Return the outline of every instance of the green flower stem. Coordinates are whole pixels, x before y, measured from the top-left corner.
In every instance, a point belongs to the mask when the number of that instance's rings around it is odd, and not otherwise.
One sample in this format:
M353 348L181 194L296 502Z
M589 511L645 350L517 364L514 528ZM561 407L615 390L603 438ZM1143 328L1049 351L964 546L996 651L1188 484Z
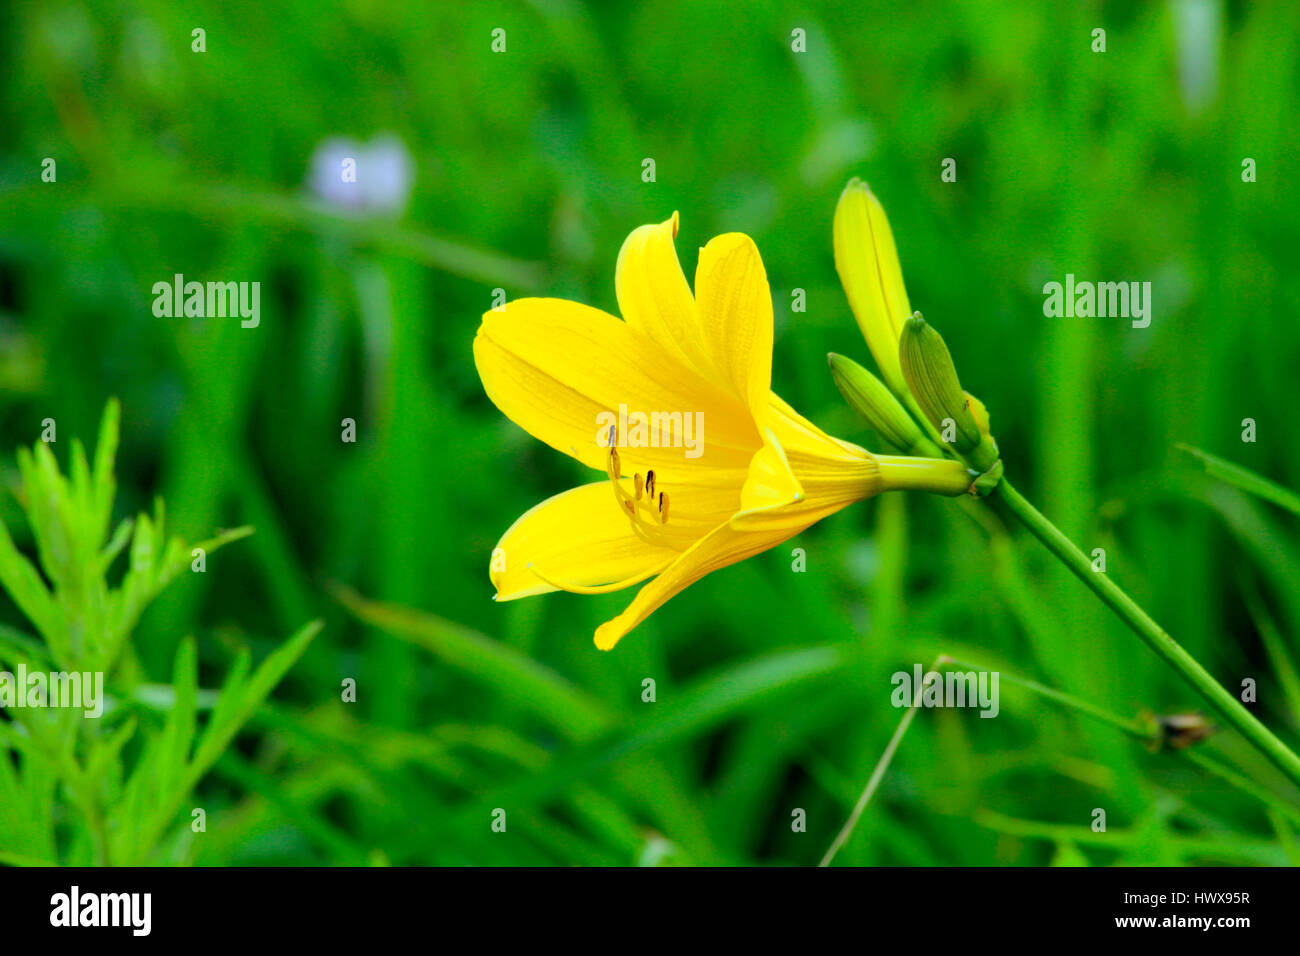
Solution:
M1005 479L997 486L1003 499L1019 520L1088 587L1141 637L1152 650L1179 673L1209 704L1223 719L1237 730L1285 774L1294 783L1300 786L1300 758L1258 720L1106 574L1094 572L1087 557Z

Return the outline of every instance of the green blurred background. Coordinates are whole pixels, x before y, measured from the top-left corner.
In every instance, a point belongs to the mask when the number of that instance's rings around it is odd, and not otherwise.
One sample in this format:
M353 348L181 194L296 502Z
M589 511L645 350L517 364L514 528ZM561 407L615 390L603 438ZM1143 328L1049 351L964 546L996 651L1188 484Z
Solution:
M124 403L118 515L165 497L173 530L192 540L244 523L258 530L173 586L146 616L133 641L149 676L165 682L180 638L197 635L203 676L219 674L240 646L260 657L305 620L323 616L327 627L199 793L210 823L178 860L198 864L812 864L825 852L898 723L889 675L946 654L1042 681L1127 716L1194 709L1193 695L1025 536L974 524L951 501L891 496L848 510L774 551L704 579L604 654L590 635L632 597L552 595L497 606L486 574L492 545L520 512L588 476L507 421L482 394L470 344L494 291L567 297L615 312L613 262L627 232L680 210L679 251L689 277L697 248L718 232L748 232L762 251L777 308L773 388L830 432L878 448L833 389L824 356L834 350L871 364L832 267L831 212L851 175L869 181L890 214L912 303L945 335L966 385L988 405L1010 477L1087 551L1104 546L1109 571L1227 686L1258 680L1257 714L1294 744L1297 716L1285 697L1287 662L1300 655L1300 557L1294 520L1200 476L1176 442L1196 445L1300 488L1296 371L1300 363L1300 198L1294 118L1300 114L1300 15L1293 3L626 3L45 2L0 8L0 481L15 486L12 452L56 419L60 460L74 435L90 441L110 395ZM921 713L839 863L912 865L1287 863L1290 828L1275 812L1172 753L1155 753L1004 682L999 720L968 710ZM336 211L310 191L313 155L332 136L367 144L384 135L404 144L413 178L405 210ZM1121 319L1045 319L1041 286L1070 272L1081 279L1152 281L1155 318L1145 331ZM154 316L151 287L178 272L193 280L261 281L261 324ZM1296 799L1234 736L1206 744L1285 799ZM0 518L28 544L14 497L5 493ZM1279 657L1258 636L1275 623L1283 636ZM0 595L0 621L22 627L22 616ZM57 160L57 183L40 181L43 158ZM940 182L943 158L957 160L957 182ZM342 418L356 419L357 442L340 441ZM357 703L339 700L346 677L358 680ZM791 313L793 288L807 290L807 312ZM792 572L791 548L806 549L807 572ZM1241 181L1244 157L1257 161L1258 182ZM191 52L193 28L206 30L206 53ZM1242 442L1242 419L1256 420L1258 441ZM793 29L806 30L807 53L792 52Z

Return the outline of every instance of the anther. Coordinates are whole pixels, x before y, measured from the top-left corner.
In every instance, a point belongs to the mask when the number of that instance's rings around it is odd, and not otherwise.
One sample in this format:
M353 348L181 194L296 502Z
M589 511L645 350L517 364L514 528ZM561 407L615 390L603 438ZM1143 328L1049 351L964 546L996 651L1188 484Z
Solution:
M630 520L631 528L637 537L649 544L659 547L673 547L671 539L663 528L667 520L669 505L668 495L664 492L655 493L655 476L653 470L647 471L644 482L639 472L632 475L632 489L624 487L620 474L620 458L615 448L610 447L607 464L607 469L614 495L620 508ZM644 495L645 501L644 513L640 503Z

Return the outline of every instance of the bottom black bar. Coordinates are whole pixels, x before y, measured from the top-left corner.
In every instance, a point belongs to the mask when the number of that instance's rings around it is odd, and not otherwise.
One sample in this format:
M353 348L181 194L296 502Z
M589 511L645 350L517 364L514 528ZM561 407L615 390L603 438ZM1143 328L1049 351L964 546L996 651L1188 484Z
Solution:
M779 935L826 941L827 933L846 933L865 942L884 938L971 939L1018 941L1139 937L1148 940L1180 940L1191 934L1229 943L1259 930L1276 934L1294 925L1296 874L1286 870L1194 869L881 869L565 870L483 869L439 870L375 869L0 869L6 942L76 936L83 942L160 940L169 943L373 942L394 935L488 943L522 937L534 943L599 933L610 942L635 938L757 940L772 943Z

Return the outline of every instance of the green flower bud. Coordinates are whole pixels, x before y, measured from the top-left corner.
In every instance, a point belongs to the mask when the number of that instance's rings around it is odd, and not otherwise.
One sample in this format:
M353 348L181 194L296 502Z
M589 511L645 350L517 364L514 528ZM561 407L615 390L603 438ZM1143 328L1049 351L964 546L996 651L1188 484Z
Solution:
M829 353L828 360L834 382L849 405L856 410L891 448L903 453L938 455L938 450L924 435L920 427L881 380L856 362L835 353Z
M959 382L950 354L941 336L916 312L904 325L900 341L900 362L904 378L923 413L940 434L959 454L965 455L978 448L982 439L981 431Z

